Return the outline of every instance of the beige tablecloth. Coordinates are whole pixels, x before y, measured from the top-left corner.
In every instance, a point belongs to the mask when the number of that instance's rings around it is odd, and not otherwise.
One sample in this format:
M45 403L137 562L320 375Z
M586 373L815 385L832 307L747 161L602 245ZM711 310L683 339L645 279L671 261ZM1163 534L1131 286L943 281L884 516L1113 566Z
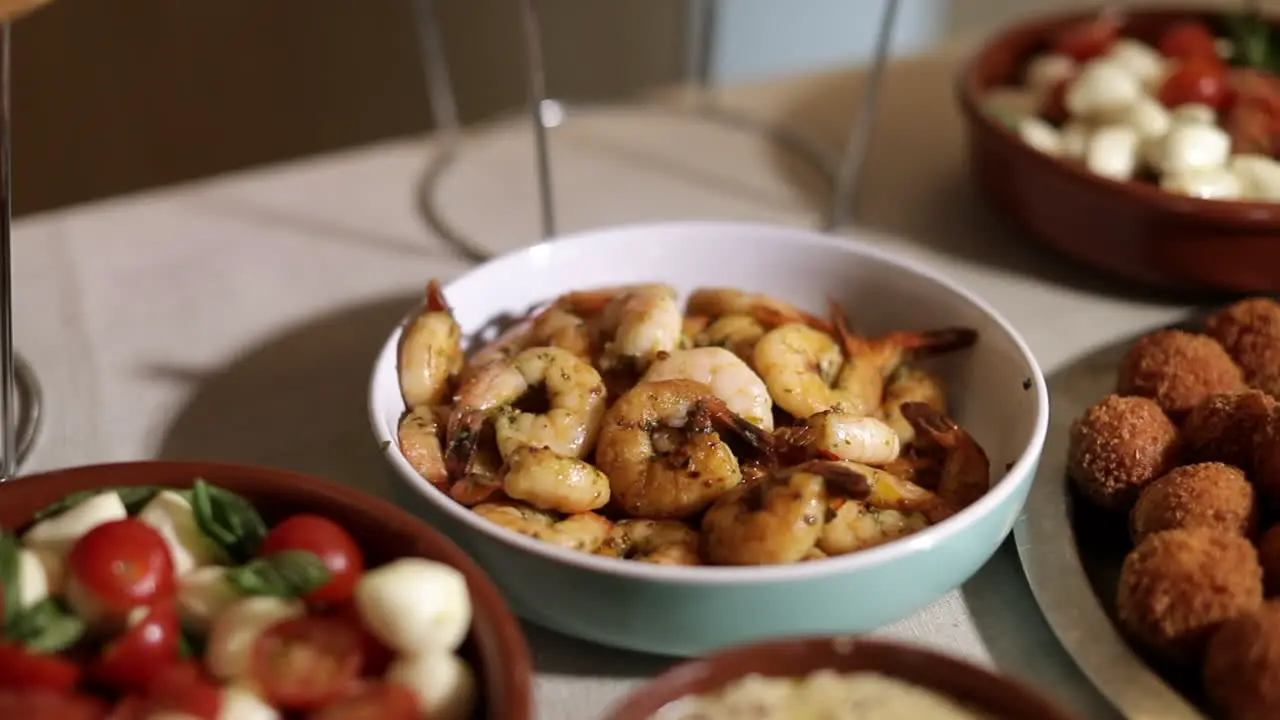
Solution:
M374 351L429 276L455 276L470 263L424 227L415 195L431 140L407 139L26 219L16 228L16 323L19 348L38 370L48 400L45 427L28 469L141 458L213 458L283 466L324 475L376 492L385 492L386 475L367 430L363 396ZM1182 307L1126 296L1124 287L1100 282L1010 231L978 203L964 180L960 131L951 101L952 53L897 64L891 73L858 217L865 226L896 237L884 244L942 267L990 301L1023 332L1047 373L1080 353L1174 317ZM570 147L559 169L566 228L635 219L634 215L751 217L811 225L823 200L765 145L744 149L734 140L697 139L706 129L673 130L658 146L624 146L638 135L633 117L623 139L605 134ZM924 611L881 631L881 635L917 642L1002 668L1056 695L1093 719L1110 713L1059 647L1035 607L1013 551L1007 546L973 580ZM612 651L529 628L538 664L541 717L558 720L591 719L620 694L671 661ZM503 127L494 126L440 187L442 215L476 234L533 236L536 231L528 169L512 169ZM836 142L847 128L857 77L843 72L726 93L726 100ZM646 163L645 153L661 153L664 163ZM697 168L667 161L697 159Z

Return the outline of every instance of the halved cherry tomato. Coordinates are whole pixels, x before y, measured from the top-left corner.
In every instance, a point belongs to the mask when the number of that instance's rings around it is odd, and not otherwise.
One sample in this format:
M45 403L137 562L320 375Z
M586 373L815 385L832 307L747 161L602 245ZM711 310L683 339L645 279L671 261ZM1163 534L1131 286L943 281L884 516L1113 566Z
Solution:
M107 711L105 703L98 699L72 692L60 692L30 688L0 690L0 718L19 720L101 720Z
M1072 78L1064 78L1055 85L1045 97L1040 113L1043 118L1053 123L1059 123L1068 119L1070 114L1065 106L1065 95Z
M416 697L409 689L400 685L380 682L369 684L347 697L310 714L307 720L416 720L423 716Z
M118 637L107 644L92 670L93 678L122 690L141 690L147 688L156 676L167 666L178 662L181 630L177 612L170 603L161 603L148 609L147 614L136 624L126 630Z
M136 695L129 695L118 701L107 716L106 720L149 720L148 716L151 714L151 706L144 696Z
M1227 105L1231 95L1231 89L1228 83L1224 65L1220 61L1196 59L1184 62L1165 79L1157 94L1158 99L1167 107L1172 108L1189 103L1202 103L1215 108L1221 108Z
M160 534L153 528L138 520L130 518L102 524L78 539L67 558L72 581L109 612L122 616L138 605L149 605L172 596L175 590L174 572L168 547Z
M271 626L258 637L253 649L251 667L252 675L262 691L263 699L275 707L286 710L307 710L319 708L348 694L355 685L362 663L360 633L345 622L329 617L307 616L284 621Z
M366 628L354 604L346 603L334 609L330 616L347 624L359 633L361 640L362 664L360 674L365 677L382 676L395 657L395 652L380 641Z
M364 570L364 557L358 545L349 533L339 525L324 517L303 514L290 517L272 528L262 544L259 554L265 557L284 551L293 550L307 551L317 555L329 570L333 577L327 584L307 595L304 599L312 603L328 604L345 602L351 598L356 584Z
M82 673L80 667L70 660L57 656L34 653L14 644L0 643L0 687L29 690L47 690L57 692L69 692L79 683Z
M198 664L188 660L167 665L153 678L145 695L148 713L170 713L183 715L202 720L217 720L222 710L222 689L206 678Z
M1185 60L1201 58L1219 59L1215 35L1205 24L1197 21L1187 21L1175 24L1163 33L1157 46L1160 52L1167 57Z
M1120 36L1121 23L1113 18L1100 17L1075 24L1066 28L1058 34L1053 43L1053 50L1072 57L1078 61L1083 62L1106 53Z

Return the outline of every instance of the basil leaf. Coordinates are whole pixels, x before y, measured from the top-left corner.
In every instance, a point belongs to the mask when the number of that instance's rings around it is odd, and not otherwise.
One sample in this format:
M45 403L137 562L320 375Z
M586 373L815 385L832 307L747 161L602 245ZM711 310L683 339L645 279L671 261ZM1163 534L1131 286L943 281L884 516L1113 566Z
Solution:
M196 479L191 494L191 504L196 521L201 531L224 548L229 556L236 562L244 562L252 558L268 533L266 524L251 503L239 495L212 485L201 479Z
M1262 19L1252 14L1235 14L1225 18L1228 38L1232 45L1232 63L1241 66L1266 70L1273 69L1279 60L1273 51L1274 43L1270 26Z
M16 618L9 626L6 633L9 638L20 643L30 650L43 653L58 653L76 645L84 636L87 628L83 620L67 611L54 599L48 598L27 610Z
M305 595L323 586L332 579L332 575L319 556L307 551L285 551L266 557L256 559L246 564L228 571L227 580L245 595L263 595L293 598Z
M14 621L20 611L20 589L18 583L18 556L19 546L17 537L0 529L0 630L4 630L7 636L7 629Z
M124 486L74 492L67 495L37 512L34 516L34 520L38 521L59 515L89 499L95 497L104 492L114 492L119 496L129 515L134 515L164 489L156 486Z

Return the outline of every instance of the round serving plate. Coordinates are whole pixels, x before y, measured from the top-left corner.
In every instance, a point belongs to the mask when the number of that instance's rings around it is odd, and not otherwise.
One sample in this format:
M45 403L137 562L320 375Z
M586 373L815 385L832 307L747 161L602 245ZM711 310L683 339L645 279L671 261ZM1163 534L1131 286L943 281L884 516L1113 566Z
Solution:
M1137 335L1092 351L1048 377L1051 417L1044 452L1024 510L1014 528L1015 540L1024 571L1037 602L1058 639L1101 693L1131 720L1208 720L1205 714L1146 663L1125 641L1111 615L1116 578L1127 547L1122 542L1110 542L1110 537L1090 539L1077 534L1077 528L1092 516L1091 508L1077 507L1067 479L1069 433L1073 420L1114 390L1119 363ZM1199 322L1190 320L1178 326L1199 327Z

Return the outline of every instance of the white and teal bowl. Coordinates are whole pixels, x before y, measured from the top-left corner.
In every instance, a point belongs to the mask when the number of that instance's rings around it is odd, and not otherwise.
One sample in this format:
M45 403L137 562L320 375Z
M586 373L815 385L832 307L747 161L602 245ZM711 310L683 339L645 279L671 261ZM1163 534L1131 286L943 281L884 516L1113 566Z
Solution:
M918 534L855 554L785 566L749 567L668 567L583 554L545 544L487 522L424 481L400 453L395 440L398 421L405 410L398 386L395 355L401 330L394 329L377 358L370 389L370 421L394 471L413 492L404 494L406 501L463 546L489 573L520 616L540 625L601 644L660 654L694 656L725 646L781 636L862 633L907 616L967 581L992 555L1013 526L1028 493L1045 438L1049 409L1043 374L1019 334L986 303L932 269L856 240L794 228L722 222L682 222L619 227L572 235L491 260L450 283L444 290L464 331L478 333L500 315L520 315L536 304L574 289L659 281L687 292L701 286L729 286L772 295L821 314L829 296L843 304L860 333L966 325L980 332L977 347L932 363L948 382L952 415L976 437L990 455L994 485L986 496L959 514Z

